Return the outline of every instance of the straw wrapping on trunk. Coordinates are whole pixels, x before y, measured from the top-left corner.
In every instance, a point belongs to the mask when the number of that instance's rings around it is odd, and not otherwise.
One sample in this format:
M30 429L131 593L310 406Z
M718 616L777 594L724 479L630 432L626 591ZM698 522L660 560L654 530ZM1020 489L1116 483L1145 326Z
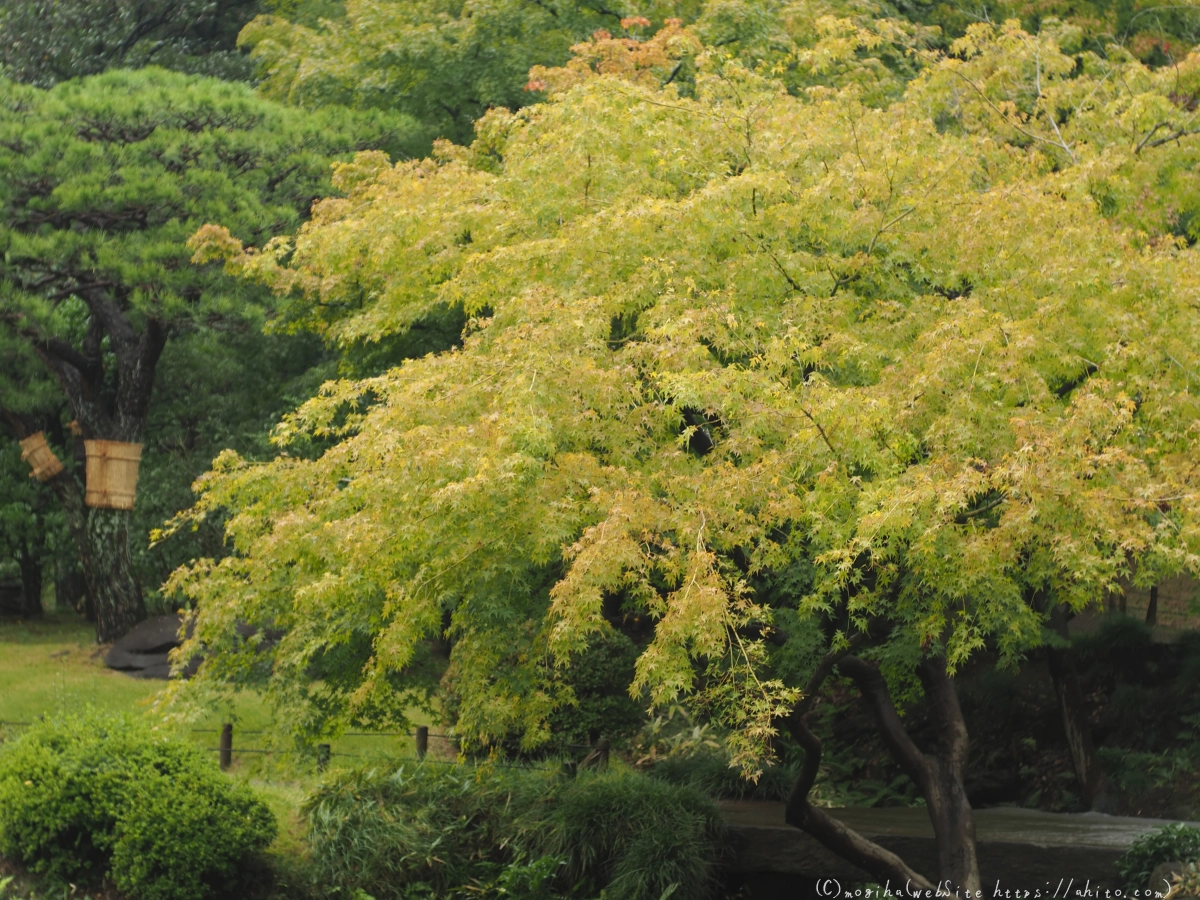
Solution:
M100 440L86 440L86 481L85 504L92 508L130 510L134 508L139 464L143 445L139 444Z
M64 470L63 465L46 442L44 432L39 432L19 441L22 451L21 458L29 462L32 468L31 477L35 478L42 482L46 482Z

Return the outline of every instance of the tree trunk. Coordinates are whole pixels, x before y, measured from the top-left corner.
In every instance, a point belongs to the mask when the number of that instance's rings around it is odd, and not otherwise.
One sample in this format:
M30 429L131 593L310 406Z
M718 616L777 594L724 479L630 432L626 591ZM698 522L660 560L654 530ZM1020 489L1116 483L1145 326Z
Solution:
M808 795L814 783L823 752L821 741L808 728L802 714L790 717L787 723L789 730L805 750L805 759L797 779L788 798L785 809L785 822L808 833L836 855L859 867L881 883L891 882L923 891L933 889L933 883L920 873L912 869L897 855L856 832L808 801Z
M863 869L880 882L890 882L926 891L935 886L896 855L866 838L807 802L820 766L822 743L803 721L817 693L834 668L853 680L872 709L881 735L902 768L921 789L934 828L939 860L939 889L977 892L983 889L978 864L974 818L964 785L969 739L952 678L947 673L944 660L926 659L918 670L929 700L931 715L939 735L939 751L932 756L920 752L908 734L891 699L885 680L875 666L850 654L851 646L827 654L806 686L802 698L784 724L805 751L803 764L786 803L786 822L809 833L836 854Z
M47 482L58 496L67 526L75 542L85 583L88 619L96 622L97 642L108 643L122 636L147 616L140 586L133 568L129 540L131 512L126 510L94 509L84 506L84 492L74 474L67 468Z
M23 550L19 563L24 601L24 610L23 615L27 618L40 618L44 613L41 601L43 578L41 562L26 546Z
M91 601L81 569L77 567L78 555L67 565L61 559L56 567L55 582L56 601L60 605L67 604L79 614L84 616L88 622L95 624L94 605Z
M134 572L129 546L131 512L126 510L88 509L83 538L83 568L89 591L95 606L98 643L110 642L124 635L146 617L141 588Z
M166 323L154 318L144 319L140 334L133 326L120 297L97 285L79 293L90 311L88 330L80 348L58 338L27 332L33 348L66 394L79 429L77 437L133 443L142 441L157 365L167 340ZM65 470L52 480L80 552L80 561L95 610L98 642L104 643L119 638L146 616L140 586L134 573L129 546L130 515L129 511L84 507L84 493L76 476ZM115 371L107 370L105 339L116 362ZM106 386L116 374L116 395L105 400Z
M1106 812L1109 805L1108 786L1091 736L1087 713L1074 664L1073 657L1069 647L1047 647L1047 662L1059 702L1067 742L1075 774L1089 809ZM1066 639L1068 635L1066 614L1059 607L1050 615L1050 625L1059 636Z
M1085 800L1091 810L1105 811L1100 808L1107 806L1107 780L1102 771L1092 738L1082 694L1069 650L1061 648L1047 648L1048 665L1059 702L1067 742L1074 770Z
M969 738L953 680L947 673L944 660L927 658L918 669L927 695L940 746L935 757L927 757L928 785L925 795L938 846L940 877L956 887L975 892L982 888L978 862L973 810L967 797L964 782L969 743Z
M839 670L854 681L871 706L881 735L901 767L918 786L925 798L938 849L940 884L955 890L979 891L983 888L978 863L973 811L967 798L964 781L968 747L968 736L952 678L947 674L944 659L926 658L917 669L929 700L930 714L937 732L939 747L933 756L919 750L907 732L893 703L884 678L875 665L848 655L838 663Z

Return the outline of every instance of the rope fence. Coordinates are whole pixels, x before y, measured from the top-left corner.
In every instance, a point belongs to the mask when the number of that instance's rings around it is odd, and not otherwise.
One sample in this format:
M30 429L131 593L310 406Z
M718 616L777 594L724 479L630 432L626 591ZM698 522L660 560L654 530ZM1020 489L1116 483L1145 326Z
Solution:
M220 729L189 729L192 734L219 734L219 746L202 748L208 752L219 753L218 762L222 770L228 770L232 765L234 754L248 754L273 755L280 751L258 748L234 747L233 739L234 729L232 723L224 723ZM412 737L415 741L414 748L417 760L446 765L458 765L458 761L427 758L429 737L450 738L446 733L430 732L428 726L418 726L415 730L404 732L347 732L342 737L379 738ZM582 763L565 763L565 768L572 770L581 765L606 768L609 760L609 741L602 739L595 744L567 744L567 749L588 750L589 754ZM361 759L391 759L387 756L346 752L333 753L331 743L321 743L316 746L317 771L324 771L333 756ZM559 767L531 764L493 762L492 764L507 768L549 770ZM29 727L36 723L0 720L0 727ZM263 735L269 733L261 730L239 730L238 735Z

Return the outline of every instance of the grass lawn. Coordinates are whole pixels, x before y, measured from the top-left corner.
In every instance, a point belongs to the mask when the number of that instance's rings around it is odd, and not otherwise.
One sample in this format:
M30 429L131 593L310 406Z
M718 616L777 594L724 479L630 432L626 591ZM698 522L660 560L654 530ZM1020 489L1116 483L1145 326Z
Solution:
M153 715L151 704L165 683L159 681L137 679L107 668L103 662L104 649L96 645L93 627L73 614L48 616L41 620L0 620L0 737L13 735L22 724L40 717L90 706L98 710ZM221 722L233 721L235 750L263 749L262 731L271 725L271 710L254 694L242 694L235 701L231 711L217 712L195 724L185 733L200 746L216 748ZM413 739L406 736L345 736L332 743L332 767L351 766L373 758L393 758L414 755ZM264 768L249 753L240 758L235 751L235 770L257 773ZM431 752L438 753L438 741L431 740Z
M103 666L102 653L96 645L93 627L75 617L50 616L40 621L0 621L0 719L6 732L12 732L9 723L31 721L38 717L90 705L99 710L126 711L144 709L162 685L158 682L137 680Z
M75 615L50 615L38 621L0 620L0 741L17 736L24 724L43 716L91 707L97 710L153 716L152 702L165 683L160 681L136 679L103 666L104 649L96 645L93 627ZM264 754L236 754L236 749L262 749L264 737L254 733L270 726L271 711L257 696L247 694L239 696L231 712L218 713L181 731L181 735L206 748L216 748L221 722L233 720L235 756L230 776L249 782L271 808L279 823L279 834L270 852L285 863L301 859L305 851L299 806L319 776L307 765L288 772L270 764ZM411 737L346 736L332 743L331 768L351 767L372 760L416 755ZM436 740L430 739L430 753L446 752Z

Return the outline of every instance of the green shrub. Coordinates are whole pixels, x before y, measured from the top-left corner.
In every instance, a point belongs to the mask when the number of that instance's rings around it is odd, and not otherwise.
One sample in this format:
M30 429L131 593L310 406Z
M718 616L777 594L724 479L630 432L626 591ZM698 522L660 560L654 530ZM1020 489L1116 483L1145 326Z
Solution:
M614 746L624 746L646 720L645 710L629 696L629 688L635 676L635 666L639 651L631 639L618 630L608 634L591 636L586 651L574 656L564 678L572 691L574 703L557 708L550 716L548 724L552 734L551 747L565 752L572 745L591 745L601 738L608 738Z
M513 769L511 775L482 768L428 764L403 766L391 773L375 769L347 771L332 778L305 801L302 810L307 818L308 839L312 853L314 889L334 894L359 890L379 899L404 897L426 887L438 896L478 878L481 864L500 862L504 856L493 849L503 844L502 832L509 819L510 794L536 793L541 786L538 778Z
M603 773L587 773L565 782L536 832L539 852L566 859L570 880L596 891L604 888L607 900L657 900L668 893L678 898L705 898L716 890L725 825L712 800L694 787L668 784L628 770Z
M714 750L686 756L669 757L658 761L647 771L651 778L671 784L688 786L716 799L739 799L786 800L797 774L798 766L783 764L766 767L756 782L743 777L740 769L730 766L728 755Z
M1173 861L1188 862L1200 859L1200 829L1177 822L1137 838L1117 861L1116 868L1128 890L1145 888L1155 868L1161 863Z
M105 875L135 900L190 900L227 894L242 884L248 856L268 846L277 832L272 813L247 789L233 784L194 746L152 732L147 726L126 718L104 718L91 714L42 722L0 749L0 852L35 872L68 881L94 882Z
M595 896L603 889L611 900L657 900L674 885L673 896L703 899L715 889L723 824L710 799L694 789L657 782L633 772L583 773L574 780L549 771L482 766L445 766L430 762L389 772L366 770L339 774L305 801L314 890L328 896L357 897L360 892L380 900L411 900L418 897L507 896L520 900L547 900L555 896Z

